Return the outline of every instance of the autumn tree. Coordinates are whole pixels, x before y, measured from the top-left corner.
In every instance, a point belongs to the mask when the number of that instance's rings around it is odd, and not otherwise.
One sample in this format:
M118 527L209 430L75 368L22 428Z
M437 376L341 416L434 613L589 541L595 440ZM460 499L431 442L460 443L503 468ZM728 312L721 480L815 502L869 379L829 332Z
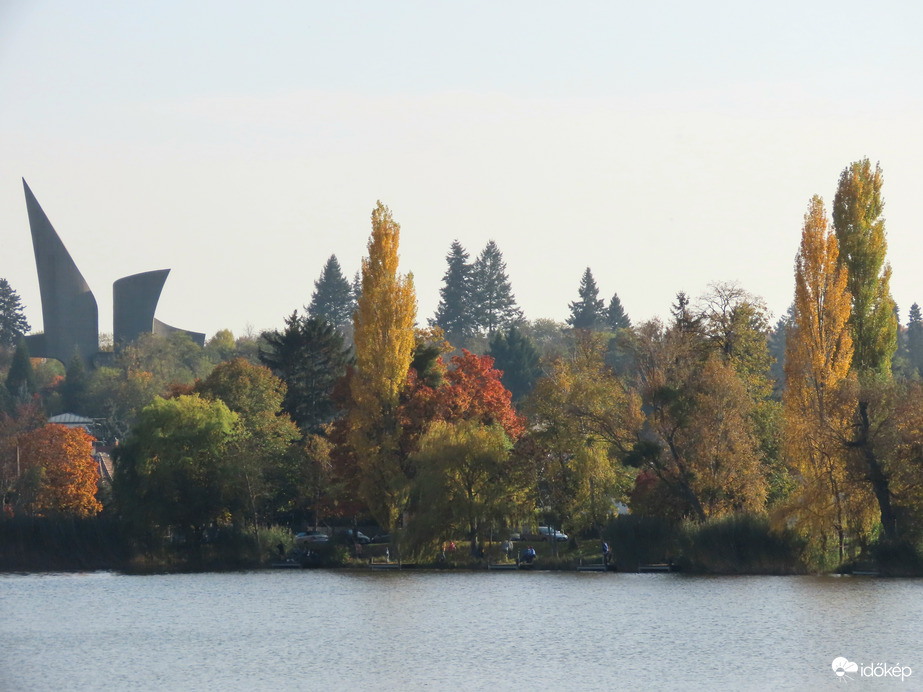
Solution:
M400 227L393 219L389 209L379 201L372 213L372 231L368 246L368 256L362 261L362 292L354 319L354 334L356 365L350 384L352 405L349 415L349 442L356 456L361 471L360 492L373 514L383 527L394 528L407 500L408 480L399 445L401 431L397 413L400 395L406 382L415 342L413 329L416 316L416 301L412 277L398 275L398 251Z
M0 278L0 348L4 347L11 348L16 346L20 339L30 331L30 327L23 313L23 308L19 296L5 278Z
M472 271L473 289L471 304L473 308L479 330L489 335L501 329L506 329L522 320L523 316L517 305L506 270L506 263L497 244L492 239L487 244L474 263Z
M486 425L477 420L470 419L456 422L434 422L422 438L419 451L414 454L413 461L418 470L414 485L415 513L409 532L417 546L436 543L462 530L468 537L474 555L487 527L502 528L527 515L530 507L531 476L510 456L511 442L499 424Z
M579 299L569 304L570 314L567 320L568 324L575 329L583 329L590 330L599 328L603 321L605 300L598 298L598 288L589 266L587 267L581 279L578 291Z
M734 367L708 346L702 331L701 321L681 294L675 307L673 323L666 329L657 320L640 326L633 334L632 347L637 369L638 386L646 413L644 432L631 457L632 463L649 472L681 508L681 514L698 521L735 512L760 512L764 507L767 489L761 462L759 441L752 417L754 402Z
M430 325L442 328L448 340L457 347L465 346L468 340L477 331L476 314L477 306L474 301L475 287L473 283L473 268L467 252L457 239L452 243L446 259L448 266L443 278L443 285L440 289L440 301L434 318L430 320Z
M343 274L339 263L335 255L331 255L328 259L319 278L313 283L315 288L310 303L305 310L310 317L319 318L327 321L343 333L351 330L354 309L351 284Z
M532 428L529 434L534 459L538 467L541 505L552 508L554 513L574 529L598 527L604 519L613 499L624 501L633 475L623 467L621 461L633 447L642 423L641 399L627 384L615 376L604 362L605 340L601 335L585 332L575 338L572 352L551 361L547 374L538 381L527 402Z
M20 502L29 513L41 515L53 514L80 517L95 516L103 507L97 498L99 474L97 464L93 456L93 446L94 438L81 428L68 428L61 425L50 424L25 433L18 438L19 456L22 472L20 492Z
M783 398L785 414L784 448L790 464L799 481L799 486L785 515L792 518L805 534L820 542L822 551L833 539L842 561L847 535L859 531L851 523L861 521L862 513L854 511L861 502L847 478L843 440L849 428L853 406L841 396L853 357L853 342L849 325L851 298L848 288L848 272L840 262L837 238L827 229L827 219L822 200L816 195L811 201L804 219L801 243L795 266L795 298L792 321L788 332L785 363L786 387Z

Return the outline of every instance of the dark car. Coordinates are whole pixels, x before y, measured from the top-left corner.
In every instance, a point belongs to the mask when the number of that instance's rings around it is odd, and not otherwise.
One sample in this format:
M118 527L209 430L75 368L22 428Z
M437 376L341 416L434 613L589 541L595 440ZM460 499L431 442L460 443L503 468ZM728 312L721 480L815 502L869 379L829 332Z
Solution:
M366 535L360 531L351 529L346 532L347 539L352 542L361 544L363 545L368 544L373 541Z

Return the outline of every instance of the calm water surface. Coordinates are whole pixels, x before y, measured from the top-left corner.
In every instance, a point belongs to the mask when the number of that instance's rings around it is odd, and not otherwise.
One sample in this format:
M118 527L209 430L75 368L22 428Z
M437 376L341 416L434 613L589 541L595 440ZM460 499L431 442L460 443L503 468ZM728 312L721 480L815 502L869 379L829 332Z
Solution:
M426 572L280 571L222 574L127 576L109 573L0 576L0 690L486 690L823 690L923 690L923 581L840 577L696 577L659 575L544 572L430 573ZM913 674L904 680L850 673L852 680L836 678L830 663L839 655L858 663L909 666Z

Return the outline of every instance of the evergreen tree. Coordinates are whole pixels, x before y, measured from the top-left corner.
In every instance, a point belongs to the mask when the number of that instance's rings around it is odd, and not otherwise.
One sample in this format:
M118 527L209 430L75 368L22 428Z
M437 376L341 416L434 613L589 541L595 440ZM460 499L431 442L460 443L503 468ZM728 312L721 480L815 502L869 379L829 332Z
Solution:
M22 336L29 332L30 327L23 313L23 309L18 294L10 286L6 279L0 277L0 347L14 347Z
M343 337L333 325L318 317L300 317L296 312L285 320L285 330L265 332L263 338L269 349L260 349L259 360L287 385L287 389L282 404L283 409L305 434L318 433L324 425L332 421L339 414L333 399L334 386L344 374L347 366L352 360L349 349L344 346Z
M79 350L75 349L75 352L66 370L65 380L61 388L63 399L63 404L65 411L77 413L85 413L88 403L89 376Z
M473 312L479 329L490 335L501 329L506 329L522 320L523 316L521 311L517 306L506 271L506 265L501 252L495 242L491 239L481 252L473 266Z
M540 366L540 356L532 341L521 332L518 327L512 326L506 335L498 331L490 341L488 354L494 358L494 367L502 372L502 383L512 394L513 401L518 401L531 392L542 373Z
M608 328L614 331L631 328L631 321L624 310L617 293L614 293L607 307L604 312L604 318Z
M362 281L361 270L357 270L352 281L351 292L352 303L351 304L352 312L353 316L358 308L358 305L362 295Z
M21 337L15 351L11 365L7 375L6 387L10 394L20 403L25 403L36 391L36 384L35 375L27 345L25 339Z
M915 373L919 376L923 376L923 314L920 307L917 303L912 303L909 313L907 328L907 353L910 364L911 373Z
M581 279L578 292L579 300L568 304L571 314L567 321L569 325L576 329L593 330L598 328L603 322L605 301L598 298L598 288L590 268L587 267Z
M833 206L833 225L840 250L840 263L848 270L848 287L852 296L852 310L850 318L854 347L853 369L861 375L872 373L890 374L890 363L897 346L897 321L894 315L894 303L889 290L891 267L885 260L887 249L881 192L883 176L879 165L872 171L868 158L850 164L841 174Z
M440 290L441 298L434 319L429 320L430 325L442 328L449 342L457 346L462 346L477 331L471 303L473 295L472 277L473 267L468 261L469 255L457 239L452 243L446 259L448 266L443 278L443 286Z
M309 316L322 318L342 331L351 324L354 309L351 283L343 275L338 261L335 255L331 255L325 265L321 275L314 283L315 289L310 304L306 309Z

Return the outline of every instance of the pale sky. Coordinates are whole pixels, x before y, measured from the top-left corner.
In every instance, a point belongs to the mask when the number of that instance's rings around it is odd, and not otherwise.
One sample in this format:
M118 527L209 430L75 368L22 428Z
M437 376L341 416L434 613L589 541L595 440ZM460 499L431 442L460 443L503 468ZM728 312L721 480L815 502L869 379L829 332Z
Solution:
M39 290L21 180L26 179L98 299L101 332L111 332L112 281L137 272L171 267L156 316L173 326L207 332L281 327L284 317L309 302L315 279L332 253L351 279L366 251L372 206L381 199L401 224L401 271L414 273L421 325L436 311L449 244L457 238L474 258L490 238L500 245L518 302L528 318L566 319L584 269L590 266L606 300L616 291L634 323L667 314L678 290L698 297L712 281L737 281L781 315L793 298L793 263L808 200L819 193L830 208L840 170L866 155L883 168L892 291L904 321L911 302L923 302L920 188L923 183L923 3L907 2L739 2L464 2L130 2L0 0L0 273L20 295L33 330L42 329Z

